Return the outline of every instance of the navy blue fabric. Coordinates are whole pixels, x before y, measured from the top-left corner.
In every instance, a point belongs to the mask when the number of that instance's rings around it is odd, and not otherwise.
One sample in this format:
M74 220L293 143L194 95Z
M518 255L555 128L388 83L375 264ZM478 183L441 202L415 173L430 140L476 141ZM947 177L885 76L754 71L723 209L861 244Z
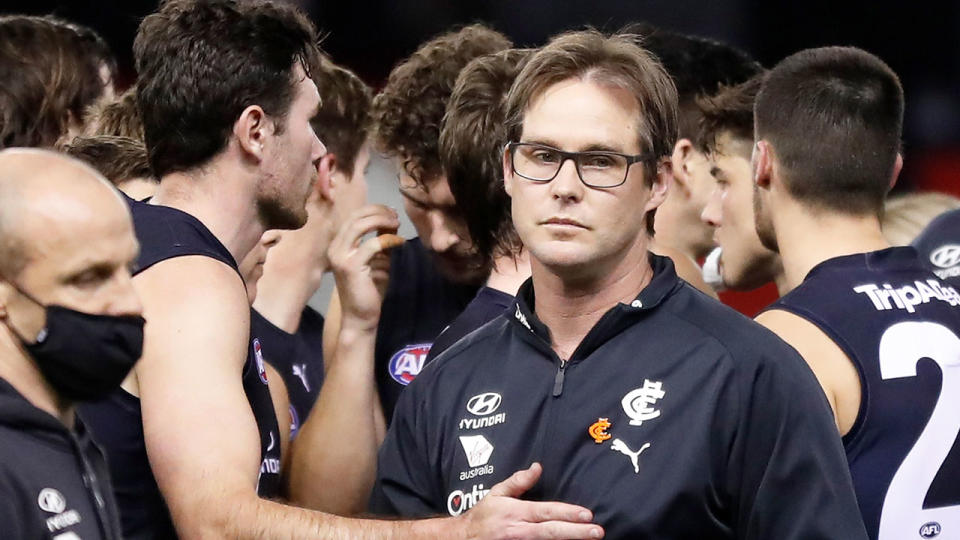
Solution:
M499 290L484 286L477 293L475 297L462 312L435 340L425 362L429 362L462 338L500 315L512 305L515 296Z
M104 400L80 405L79 410L97 441L105 447L114 483L125 538L170 538L175 536L170 517L150 468L143 437L142 417L139 399L119 388ZM239 273L236 262L230 253L206 227L193 216L176 209L128 199L140 248L135 274L145 271L155 264L176 257L196 255L210 257L227 265ZM279 464L280 460L279 431L263 365L262 345L252 335L248 347L248 356L241 373L244 389L257 423L261 441L261 470L257 487L259 496L267 498L276 497L280 494ZM184 291L184 294L197 294L203 291Z
M922 263L939 277L952 286L956 287L960 286L960 208L943 213L933 220L911 244L919 252Z
M929 347L929 339L910 326L903 349L896 353L898 359L915 366L916 376L884 378L880 363L881 338L895 339L894 327L904 323L926 323L940 326L953 334L960 335L960 298L956 291L924 268L913 247L899 247L869 253L833 258L814 267L800 285L768 308L788 311L806 319L817 326L841 348L857 368L861 381L861 406L855 423L843 439L860 507L871 538L877 538L883 505L892 478L925 428L941 392L941 370L933 360L920 358ZM954 442L955 432L937 435L949 438L953 450L942 464L932 463L940 471L926 493L923 504L926 509L960 504L960 450ZM918 514L909 528L918 531L929 520ZM904 294L889 294L892 288ZM959 340L954 354L960 355ZM960 516L960 505L953 510Z
M390 423L397 400L405 388L421 371L434 340L473 299L479 287L474 285L461 285L450 282L439 273L431 257L418 238L413 238L391 252L390 279L382 306L375 347L375 363L377 387L386 420Z
M252 311L251 324L252 334L260 339L265 351L265 360L281 374L289 396L290 403L291 425L290 438L293 439L307 418L318 396L324 377L324 370L322 350L323 317L309 306L304 308L298 330L295 334L290 334L277 327L255 310Z
M536 500L560 500L589 507L609 539L865 539L845 459L828 404L815 377L797 353L770 332L677 279L671 260L653 255L654 278L630 304L618 304L605 313L565 362L552 350L549 329L536 317L533 281L525 282L510 310L455 344L427 367L402 396L380 455L370 508L374 513L399 516L458 515L474 507L492 486L535 461L543 464L543 475L525 497Z
M0 379L0 537L7 539L51 539L63 535L90 540L121 538L116 502L110 490L110 478L102 451L93 443L82 421L78 419L73 430L68 430L59 420L32 405L4 379Z

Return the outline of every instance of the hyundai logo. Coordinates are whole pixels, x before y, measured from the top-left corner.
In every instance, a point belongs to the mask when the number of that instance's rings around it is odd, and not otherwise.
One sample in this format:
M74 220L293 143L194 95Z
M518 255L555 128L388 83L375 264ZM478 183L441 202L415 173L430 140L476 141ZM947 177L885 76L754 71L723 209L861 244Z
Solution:
M940 247L932 252L930 256L931 263L940 268L948 268L957 265L960 261L960 245L949 244Z
M477 416L484 416L494 413L499 407L502 401L501 394L490 392L474 396L469 400L466 407L469 412Z

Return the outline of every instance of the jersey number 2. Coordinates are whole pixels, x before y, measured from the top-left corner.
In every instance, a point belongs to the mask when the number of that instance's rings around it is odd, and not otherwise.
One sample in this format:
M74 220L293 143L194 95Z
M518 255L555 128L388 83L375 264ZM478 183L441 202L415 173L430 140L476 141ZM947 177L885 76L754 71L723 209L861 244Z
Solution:
M929 358L938 364L942 373L942 384L939 397L927 425L893 477L883 502L878 540L903 540L912 538L935 537L941 532L951 531L944 538L957 538L960 533L960 506L922 509L923 502L932 483L960 432L960 338L945 326L929 322L903 322L891 326L882 336L878 353L882 379L890 379L916 376L917 362L923 358Z

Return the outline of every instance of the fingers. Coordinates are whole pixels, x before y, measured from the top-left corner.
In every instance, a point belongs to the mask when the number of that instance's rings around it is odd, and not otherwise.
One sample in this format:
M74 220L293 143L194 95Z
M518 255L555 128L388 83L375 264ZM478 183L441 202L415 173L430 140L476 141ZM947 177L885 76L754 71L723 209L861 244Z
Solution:
M399 220L395 211L382 205L367 205L353 212L340 229L334 241L339 247L344 248L356 247L364 235L373 232L395 232L399 226Z
M526 521L538 523L543 522L561 521L575 523L589 523L593 517L591 512L587 509L583 507L566 503L554 502L533 502L523 501L523 514Z
M353 213L349 219L343 224L328 248L328 255L335 268L359 251L363 237L367 234L376 231L395 231L399 225L398 217L394 211L381 205L368 205ZM373 245L369 245L364 248L363 259L365 261L375 254L401 243L403 239L390 233L383 241L374 240Z
M593 524L571 523L559 521L551 521L553 522L533 523L519 525L509 532L506 537L519 540L583 540L604 538L604 529L598 525Z
M533 463L528 469L517 471L506 480L497 484L491 488L489 495L512 497L518 497L534 486L539 478L542 471L542 466L538 463Z

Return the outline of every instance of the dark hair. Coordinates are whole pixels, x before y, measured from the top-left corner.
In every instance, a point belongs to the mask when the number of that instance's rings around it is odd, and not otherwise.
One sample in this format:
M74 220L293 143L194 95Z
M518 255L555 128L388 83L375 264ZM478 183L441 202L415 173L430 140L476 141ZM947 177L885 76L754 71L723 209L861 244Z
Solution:
M148 161L146 149L142 142L131 138L101 135L89 137L82 136L74 138L72 142L64 148L65 153L87 163L97 170L113 184L118 185L125 181L137 178L144 179L155 179Z
M645 183L651 185L656 177L659 159L672 153L677 131L676 89L669 76L654 56L638 45L637 37L625 34L605 35L594 29L560 34L532 56L517 77L507 97L507 136L509 141L518 141L521 135L524 115L530 104L552 85L574 77L624 89L632 94L638 106L640 116L638 142L643 153L649 153L654 157L643 162ZM648 232L653 233L654 210L647 214Z
M516 77L532 53L533 49L511 49L474 59L460 73L447 107L439 142L441 161L459 211L465 219L471 238L480 254L489 259L502 255L513 255L522 248L522 243L513 226L510 209L510 199L503 187L502 149L508 141L505 124L507 93Z
M224 0L169 0L141 23L134 44L134 56L139 74L137 100L143 120L145 140L153 170L159 177L201 166L224 149L234 124L246 106L258 105L275 120L279 130L293 100L296 82L294 65L299 64L309 76L309 66L315 62L317 37L315 29L308 19L294 7L268 1Z
M317 137L322 141L329 151L337 157L337 167L349 176L353 174L355 162L360 149L368 137L371 123L370 109L372 100L372 94L368 86L350 71L334 64L327 59L323 59L315 66L311 67L321 100L321 105L317 115L310 121Z
M87 109L84 130L84 135L89 136L105 135L131 138L142 142L144 138L143 131L143 125L136 101L136 86L133 86L118 97L108 100L101 100L93 104Z
M0 148L13 147L53 147L61 136L68 131L68 120L71 116L78 122L82 121L84 110L103 93L104 85L99 74L100 56L91 54L89 42L96 34L90 29L66 23L50 17L33 17L16 15L0 17L0 91ZM83 29L83 35L78 33L78 29Z
M754 106L756 97L763 81L763 75L757 75L746 82L732 87L724 87L717 95L698 97L696 101L701 113L698 133L694 143L700 152L707 153L715 151L718 136L727 131L735 137L752 141L754 133Z
M625 31L643 36L642 46L659 58L663 66L674 81L677 89L679 113L678 128L678 138L692 138L696 135L699 121L699 110L695 103L696 97L715 94L724 86L733 86L744 82L763 70L761 65L740 49L718 41L698 36L686 35L658 28L646 23L635 23L626 27Z
M408 58L393 69L383 90L374 99L373 110L377 141L381 151L405 159L404 166L419 183L441 172L438 145L441 126L447 103L459 73L472 59L509 48L512 44L505 36L483 25L475 24L434 38L424 44Z
M77 34L80 46L83 50L84 55L93 59L97 66L98 78L101 65L106 67L109 74L109 83L115 82L117 74L117 62L109 46L104 39L91 28L71 22L65 21L61 21L62 23L74 30Z
M879 58L863 50L849 47L827 47L801 51L784 59L769 72L756 99L755 113L756 138L770 143L782 171L785 185L792 196L809 205L854 215L881 214L900 146L904 104L903 90L897 75Z

